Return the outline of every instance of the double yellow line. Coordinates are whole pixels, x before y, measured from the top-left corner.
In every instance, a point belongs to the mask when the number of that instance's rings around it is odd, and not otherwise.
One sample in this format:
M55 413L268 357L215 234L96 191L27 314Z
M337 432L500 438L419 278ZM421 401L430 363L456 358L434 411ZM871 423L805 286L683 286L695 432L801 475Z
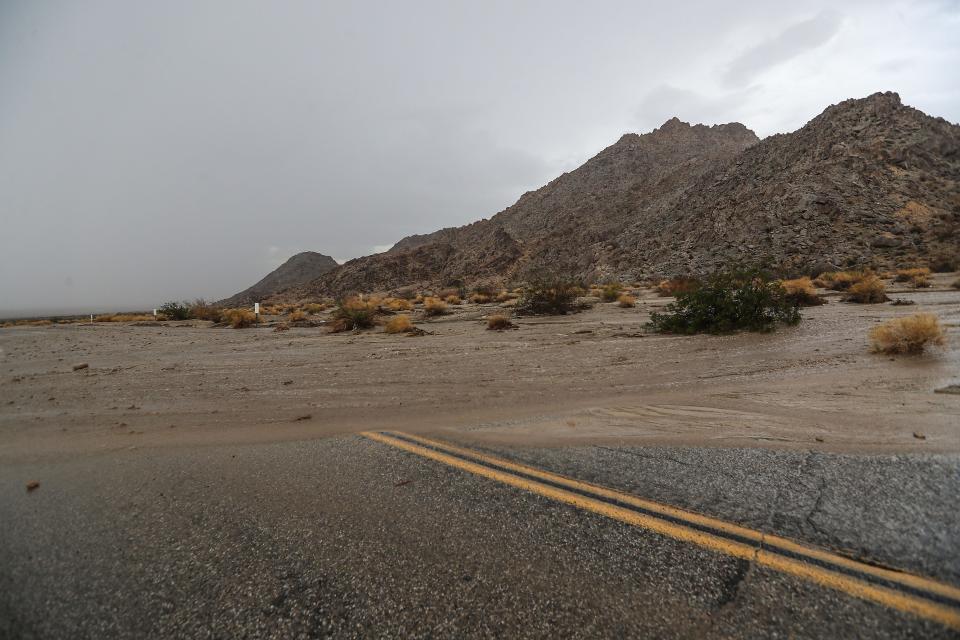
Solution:
M859 598L938 622L960 631L960 589L920 576L863 563L840 555L710 517L545 471L436 440L399 432L363 432L367 438L456 468L635 526L774 569Z

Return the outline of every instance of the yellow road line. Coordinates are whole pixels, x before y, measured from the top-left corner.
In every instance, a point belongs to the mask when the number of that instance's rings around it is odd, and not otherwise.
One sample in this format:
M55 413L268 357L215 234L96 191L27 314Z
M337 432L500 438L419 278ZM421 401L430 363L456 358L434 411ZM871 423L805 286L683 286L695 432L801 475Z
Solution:
M763 549L676 524L622 507L495 469L387 435L373 432L362 432L365 437L453 467L613 519L732 556L756 562L760 564L854 596L938 622L955 629L960 629L960 611L928 600L863 581ZM588 490L595 491L602 488L590 485ZM507 467L498 461L498 465Z
M960 601L960 588L909 573L867 564L811 546L802 545L790 540L668 505L640 498L633 495L560 475L436 440L407 433L397 434L410 439L478 460L573 488L616 500L652 511L761 542L766 546L772 546L868 574L890 581L949 597Z

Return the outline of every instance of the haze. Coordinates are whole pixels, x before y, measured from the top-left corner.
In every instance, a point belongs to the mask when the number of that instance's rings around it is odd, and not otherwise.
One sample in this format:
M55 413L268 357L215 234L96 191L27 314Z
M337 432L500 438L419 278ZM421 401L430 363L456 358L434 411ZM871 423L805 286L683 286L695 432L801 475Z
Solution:
M121 2L37 2L4 0L0 8L0 311L147 308L169 299L225 297L252 284L292 254L309 248L343 260L385 249L403 236L488 217L564 171L575 167L628 131L647 132L674 115L691 122L742 122L762 136L796 129L831 103L881 90L898 90L905 103L955 122L959 120L960 6L957 2L743 3L529 2L525 3Z

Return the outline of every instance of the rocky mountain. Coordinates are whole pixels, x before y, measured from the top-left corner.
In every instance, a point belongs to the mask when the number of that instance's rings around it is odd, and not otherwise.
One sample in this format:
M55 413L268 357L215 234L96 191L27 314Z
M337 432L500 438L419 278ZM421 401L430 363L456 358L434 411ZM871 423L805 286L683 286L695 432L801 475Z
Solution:
M960 127L902 104L897 93L879 93L863 99L849 100L830 107L797 132L772 136L739 154L733 161L722 164L667 199L650 203L638 214L638 221L617 235L616 242L626 250L605 252L599 260L617 271L706 272L725 265L761 260L794 272L855 265L904 266L940 257L960 258Z
M293 288L307 285L315 279L339 266L332 257L311 251L307 251L295 255L251 287L217 303L218 305L232 307L251 304L255 302L262 301L279 292Z
M763 263L794 273L851 265L890 266L923 263L934 256L960 256L960 127L902 104L896 93L882 93L833 105L796 132L760 140L741 123L693 127L674 118L647 135L628 134L577 169L564 174L489 219L461 227L403 239L388 252L352 260L305 285L290 288L281 295L292 298L387 290L406 285L434 286L461 280L468 284L489 281L508 282L540 270L560 271L591 279L700 274L722 267Z

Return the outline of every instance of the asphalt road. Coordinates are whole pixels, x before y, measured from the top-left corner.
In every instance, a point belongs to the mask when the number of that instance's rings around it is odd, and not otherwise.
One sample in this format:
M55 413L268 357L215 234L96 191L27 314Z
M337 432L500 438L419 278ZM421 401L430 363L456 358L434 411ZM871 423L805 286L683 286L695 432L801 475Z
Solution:
M487 464L409 440L408 446L433 451L439 460L387 442L354 435L320 440L235 446L141 449L0 465L0 638L574 637L741 638L959 637L960 630L935 614L960 615L948 597L929 593L960 583L960 455L862 456L736 449L594 447L484 450L486 455L535 468L524 473ZM825 583L816 576L827 570L811 561L809 573L763 559L777 545L764 543L762 554L741 554L716 523L700 530L708 542L683 539L687 516L670 519L662 530L632 522L623 502L597 506L586 489L567 499L563 485L533 473L554 472L752 530L840 553L840 558L860 568L846 576L852 584L868 584L865 591ZM920 588L860 580L858 571L901 576L882 567L895 567L919 576ZM930 610L910 611L910 602L932 603ZM41 485L28 493L24 484L34 478Z

